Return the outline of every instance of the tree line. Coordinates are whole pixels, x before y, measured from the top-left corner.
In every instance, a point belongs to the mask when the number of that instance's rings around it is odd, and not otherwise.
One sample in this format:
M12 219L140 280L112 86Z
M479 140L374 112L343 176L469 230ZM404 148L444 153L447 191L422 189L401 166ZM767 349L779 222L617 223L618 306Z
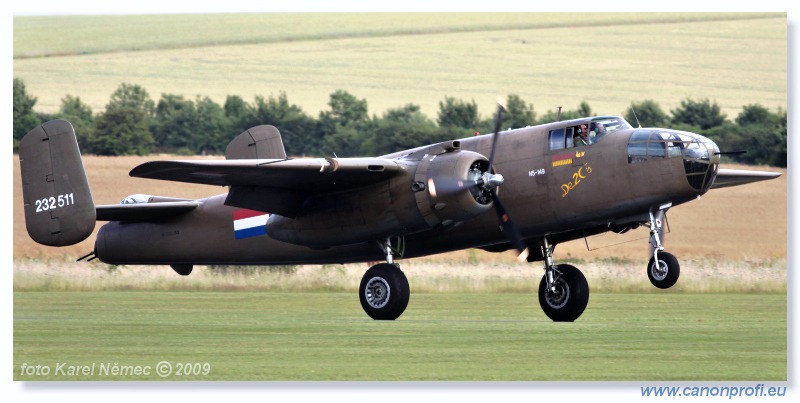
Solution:
M468 136L476 132L488 133L493 130L493 114L480 116L476 102L447 97L440 102L436 121L421 113L419 105L409 104L387 110L382 116L369 115L367 99L360 99L344 90L337 90L329 95L328 110L321 111L316 118L307 114L298 106L290 103L285 92L267 97L258 95L250 104L239 96L229 95L221 106L203 95L191 100L176 94L163 94L156 103L141 85L123 83L113 92L103 112L96 113L78 97L68 95L63 98L59 110L51 115L34 111L37 98L27 92L23 81L15 77L13 87L14 151L23 135L41 123L53 119L66 119L74 125L81 150L85 153L100 155L144 155L156 152L187 155L202 154L223 154L228 143L235 135L260 124L272 124L279 128L288 156L348 156L381 155L409 148ZM731 157L735 162L786 167L787 113L783 108L773 112L758 104L746 105L735 119L729 120L716 103L707 99L695 100L688 98L668 114L653 100L633 102L624 117L634 126L639 122L645 127L666 127L698 133L712 139L725 151L748 151ZM507 96L503 127L515 128L552 122L559 119L559 111L549 110L538 117L532 106L517 95ZM560 120L592 116L591 107L583 101L577 109L560 111Z

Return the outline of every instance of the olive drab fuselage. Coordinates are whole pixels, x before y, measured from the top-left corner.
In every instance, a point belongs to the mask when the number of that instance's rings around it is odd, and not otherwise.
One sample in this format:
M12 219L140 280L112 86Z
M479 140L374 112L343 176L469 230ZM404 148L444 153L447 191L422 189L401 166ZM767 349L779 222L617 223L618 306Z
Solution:
M489 134L383 156L402 166L402 174L376 184L307 201L302 214L292 219L273 214L266 217L264 234L237 239L234 226L237 207L225 205L226 193L200 200L197 209L157 222L110 222L100 229L96 243L96 254L102 261L113 264L265 264L342 263L381 260L386 254L374 241L395 237L404 237L404 257L408 258L468 248L509 249L508 240L499 227L494 212L484 204L455 200L438 203L432 199L432 188L442 181L434 175L429 183L423 179L437 161L453 160L452 164L442 163L443 178L453 165L467 165L489 154L493 137ZM709 188L693 188L688 179L684 155L648 157L648 137L643 140L645 156L637 156L638 144L631 140L644 129L632 129L626 124L585 146L576 146L568 137L583 124L589 124L593 119L587 118L501 132L496 152L498 157L493 170L506 178L498 192L524 238L538 249L538 239L545 236L557 243L624 227L664 205L674 206L696 198ZM662 140L649 142L661 148L668 149L673 143ZM711 156L707 165L712 172L720 158ZM292 235L291 242L283 242L285 232ZM542 256L534 252L528 260L539 260Z

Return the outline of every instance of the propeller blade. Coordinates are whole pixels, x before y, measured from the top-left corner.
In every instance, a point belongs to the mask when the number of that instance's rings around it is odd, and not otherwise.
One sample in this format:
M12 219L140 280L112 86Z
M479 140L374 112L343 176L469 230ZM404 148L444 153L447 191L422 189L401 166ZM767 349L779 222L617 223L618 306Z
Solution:
M505 207L500 200L496 192L497 185L488 188L489 193L493 202L501 229L509 240L511 244L519 253L517 259L524 262L527 259L529 252L518 229L514 224ZM499 133L502 122L504 108L502 104L498 101L498 109L494 128L494 132L488 165L486 172L491 173L493 166L496 148L499 138ZM502 183L502 177L501 175L498 185Z
M499 138L498 134L502 123L502 118L504 110L502 104L498 103L498 108L495 123L491 149L488 163L488 167L487 172L491 172L493 165L496 147Z
M528 249L523 241L519 231L509 216L505 207L502 203L497 195L494 189L490 193L494 204L500 226L501 229L508 239L513 247L520 253L518 260L523 261L527 259L528 255Z

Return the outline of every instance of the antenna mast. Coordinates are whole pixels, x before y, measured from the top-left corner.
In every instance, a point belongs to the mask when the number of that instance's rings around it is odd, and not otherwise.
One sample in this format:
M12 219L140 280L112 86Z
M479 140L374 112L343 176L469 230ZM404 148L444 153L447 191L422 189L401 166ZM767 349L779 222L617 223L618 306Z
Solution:
M631 110L636 120L638 127L639 128L641 129L642 127L635 112L634 106L632 102L631 104Z

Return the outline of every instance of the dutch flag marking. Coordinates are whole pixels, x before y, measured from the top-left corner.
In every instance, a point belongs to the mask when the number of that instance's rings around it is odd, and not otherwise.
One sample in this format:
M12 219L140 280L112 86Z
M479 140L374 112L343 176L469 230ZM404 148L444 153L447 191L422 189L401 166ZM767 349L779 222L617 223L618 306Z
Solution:
M233 216L234 232L236 240L263 235L266 235L266 223L270 215L271 214L258 211L245 209L241 209L233 212Z

